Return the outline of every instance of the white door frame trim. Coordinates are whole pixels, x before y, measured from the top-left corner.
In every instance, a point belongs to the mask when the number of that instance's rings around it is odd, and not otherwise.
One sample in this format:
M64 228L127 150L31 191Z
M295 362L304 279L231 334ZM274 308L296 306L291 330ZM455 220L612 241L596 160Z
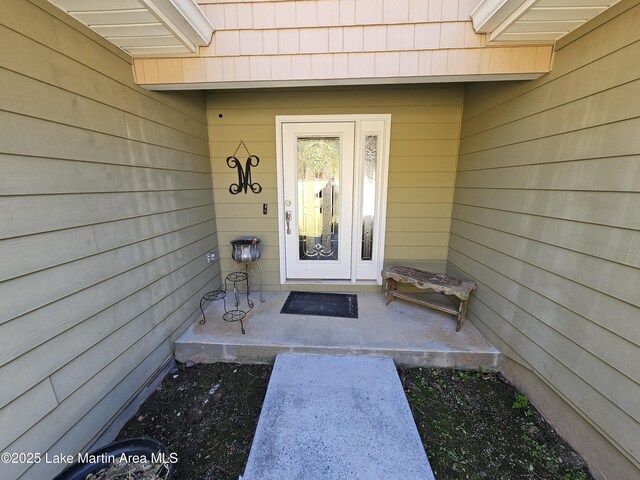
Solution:
M275 117L276 125L276 157L278 206L277 210L278 222L280 284L319 283L318 281L304 282L297 280L287 280L285 259L284 200L283 146L282 125L286 123L296 123L355 122L355 145L354 158L359 158L363 155L362 134L361 122L372 121L384 121L383 144L379 158L379 196L377 204L378 219L376 236L376 271L379 272L383 269L385 237L390 143L391 114L341 114L339 115L279 115ZM340 283L363 284L371 285L371 279L359 281L355 278L356 274L355 269L352 269L350 282L320 281L322 283ZM377 275L375 282L380 286L382 282L381 277Z

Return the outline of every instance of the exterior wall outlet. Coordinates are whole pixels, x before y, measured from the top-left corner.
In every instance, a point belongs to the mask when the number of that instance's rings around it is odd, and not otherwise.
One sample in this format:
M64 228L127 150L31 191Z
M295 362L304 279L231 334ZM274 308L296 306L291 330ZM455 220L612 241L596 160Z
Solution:
M212 252L210 252L206 254L207 262L208 264L214 262L216 258L216 254Z

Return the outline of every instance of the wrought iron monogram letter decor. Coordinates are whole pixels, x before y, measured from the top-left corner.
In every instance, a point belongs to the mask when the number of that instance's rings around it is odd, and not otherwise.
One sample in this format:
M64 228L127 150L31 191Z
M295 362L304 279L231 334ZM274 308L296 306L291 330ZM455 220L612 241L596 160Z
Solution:
M231 184L229 188L229 192L234 195L240 193L242 190L246 194L249 188L254 193L260 193L262 189L261 185L251 180L251 166L256 167L259 163L260 159L254 155L250 155L246 161L244 170L240 162L235 156L231 156L226 159L227 165L231 168L236 168L238 172L238 183Z
M236 150L232 156L227 157L226 162L229 167L237 169L238 173L238 183L231 184L229 188L229 192L234 195L239 193L243 190L246 195L249 189L254 193L260 193L262 190L262 186L256 182L252 182L251 173L251 167L257 167L260 161L259 156L251 155L242 139ZM236 155L241 145L243 146L249 155L243 168Z

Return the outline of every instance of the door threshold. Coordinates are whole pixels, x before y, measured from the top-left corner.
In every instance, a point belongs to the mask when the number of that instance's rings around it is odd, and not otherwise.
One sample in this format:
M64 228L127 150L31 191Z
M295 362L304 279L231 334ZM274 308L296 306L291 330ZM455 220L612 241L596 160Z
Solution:
M347 280L333 280L311 279L288 279L281 285L294 285L298 284L303 285L352 285L356 286L363 285L363 286L382 285L375 280L361 280L354 282Z
M292 281L281 284L281 291L285 292L294 291L310 291L317 292L340 293L377 293L382 292L382 286L373 281L369 281L366 283L353 283L346 281L324 281L320 282L311 280L302 280L298 282Z

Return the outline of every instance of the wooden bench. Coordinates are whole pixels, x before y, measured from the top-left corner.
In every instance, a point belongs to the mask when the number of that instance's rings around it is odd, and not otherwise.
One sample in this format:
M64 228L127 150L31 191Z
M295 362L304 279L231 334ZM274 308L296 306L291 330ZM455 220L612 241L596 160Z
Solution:
M386 299L385 307L396 298L401 298L422 305L452 314L457 316L457 324L456 331L459 331L465 318L468 300L471 292L476 288L476 283L456 279L443 274L439 274L402 266L392 266L382 271L382 279L386 281L385 286ZM397 291L398 283L410 284L420 289L429 290L442 294L454 303L458 303L457 308L432 301L428 301L418 295Z

